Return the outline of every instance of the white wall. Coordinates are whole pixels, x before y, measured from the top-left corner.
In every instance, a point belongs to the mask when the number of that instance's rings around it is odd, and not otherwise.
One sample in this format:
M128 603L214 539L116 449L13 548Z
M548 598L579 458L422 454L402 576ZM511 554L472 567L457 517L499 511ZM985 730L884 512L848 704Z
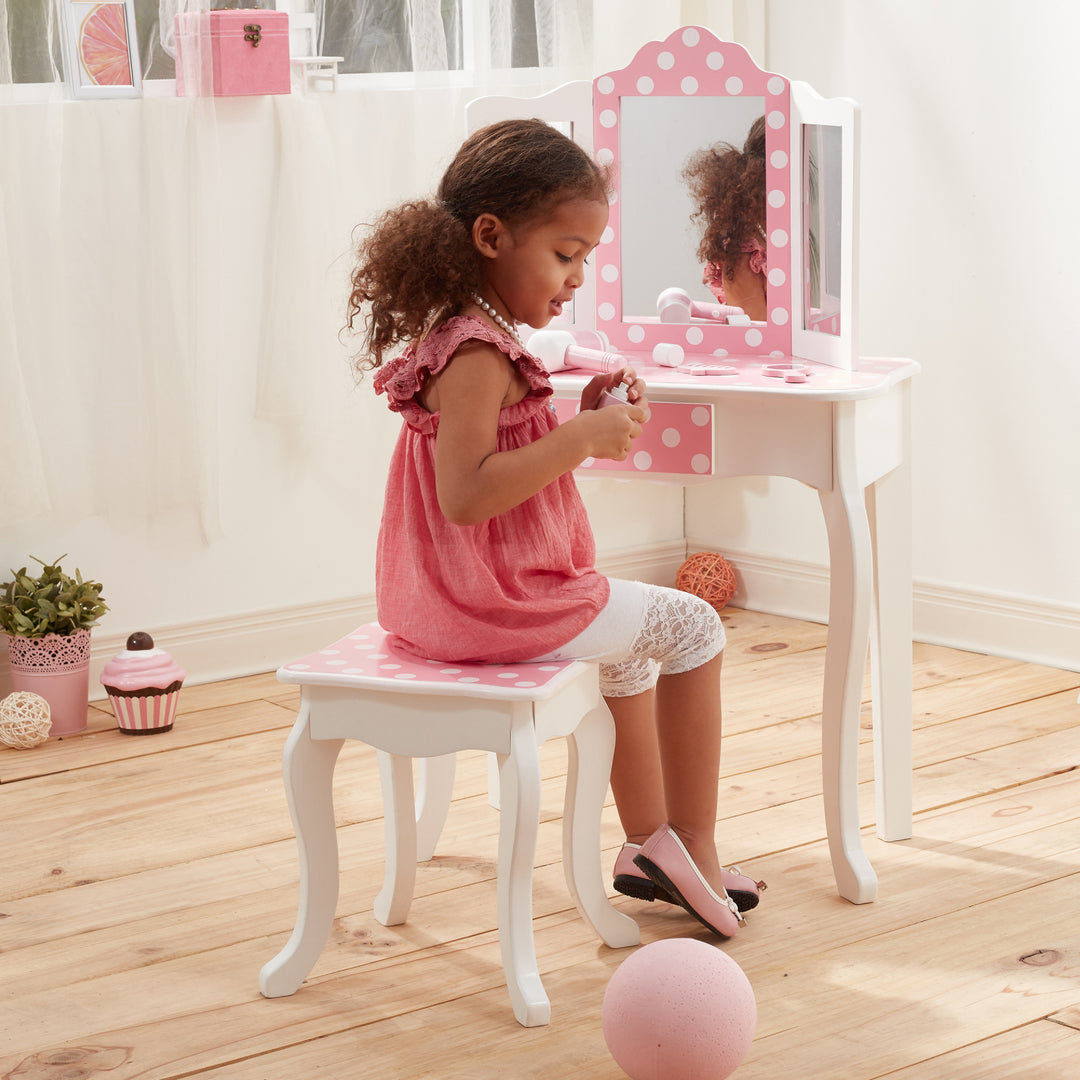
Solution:
M770 0L767 9L767 68L808 82L824 96L853 96L862 109L860 329L863 355L911 356L923 365L914 390L914 568L917 637L1080 668L1080 501L1078 491L1080 374L1071 327L1080 277L1076 262L1080 229L1073 191L1080 161L1075 45L1080 29L1080 7L1066 0L1021 6L1004 0L913 0L900 4L876 0ZM826 544L815 495L790 481L751 479L688 493L687 535L707 538L745 562L751 601L787 611L824 619Z

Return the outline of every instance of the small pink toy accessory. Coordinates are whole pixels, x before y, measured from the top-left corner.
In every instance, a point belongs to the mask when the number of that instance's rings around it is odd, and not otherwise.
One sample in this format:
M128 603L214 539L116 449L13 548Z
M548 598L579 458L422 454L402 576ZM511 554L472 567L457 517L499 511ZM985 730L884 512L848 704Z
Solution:
M718 285L720 292L719 303L703 303L692 300L686 291L676 287L666 289L660 293L657 299L657 312L661 323L686 323L694 319L703 319L723 323L737 321L735 317L744 315L743 309L726 304L723 300L723 287ZM710 289L715 292L714 286L710 285Z
M604 348L597 348L581 344L577 333L561 330L540 330L533 333L525 344L527 351L540 360L547 371L552 372L568 368L574 368L599 373L610 373L629 365L630 361L624 355L606 350L606 339L594 332L587 332L594 338L602 338Z
M118 654L105 666L100 679L109 697L121 731L127 734L139 735L165 732L173 728L179 692L187 673L176 664L168 652L155 647L151 635L138 631L128 637L126 650Z
M763 364L761 371L764 376L775 378L782 378L787 384L806 383L811 373L808 365L792 362L792 363Z
M621 405L630 404L627 387L623 384L618 384L603 392L597 408L603 408L614 405Z

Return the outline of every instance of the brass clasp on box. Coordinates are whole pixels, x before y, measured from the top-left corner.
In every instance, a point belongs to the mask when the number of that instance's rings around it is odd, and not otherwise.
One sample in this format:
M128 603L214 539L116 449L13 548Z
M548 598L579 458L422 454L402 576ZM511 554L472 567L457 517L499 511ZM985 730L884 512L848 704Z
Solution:
M246 24L244 27L244 40L252 43L253 47L258 47L261 40L261 24Z

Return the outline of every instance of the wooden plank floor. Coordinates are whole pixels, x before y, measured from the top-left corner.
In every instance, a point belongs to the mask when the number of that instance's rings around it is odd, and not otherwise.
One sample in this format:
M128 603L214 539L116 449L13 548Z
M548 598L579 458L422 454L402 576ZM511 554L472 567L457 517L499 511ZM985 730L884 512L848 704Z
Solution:
M565 743L544 747L544 800L535 881L535 939L553 1018L548 1028L526 1030L514 1023L502 977L495 924L496 813L487 805L483 755L462 755L452 811L435 859L418 867L416 898L407 925L384 929L371 914L382 871L382 821L373 751L347 744L335 777L343 882L334 931L309 981L290 999L264 1000L257 991L258 970L289 937L297 900L297 854L280 778L280 754L299 694L267 675L183 689L174 732L140 739L119 734L104 702L92 705L89 733L27 751L0 749L0 813L4 836L0 891L0 1077L21 1080L165 1080L182 1077L228 1080L462 1078L623 1077L604 1046L598 1019L606 982L627 953L608 949L586 931L566 895L559 858ZM854 907L836 896L825 843L819 780L820 700L825 628L773 616L729 610L725 687L725 753L717 833L724 857L770 882L761 906L727 949L752 979L759 1010L757 1034L739 1080L800 1076L812 1080L1074 1078L1080 1053L1080 674L924 645L915 646L915 831L912 840L887 845L875 838L869 707L864 713L862 808L866 848L881 880L877 902ZM617 905L640 920L643 943L677 935L709 937L680 910L618 898ZM603 822L604 862L609 869L621 838L610 804Z

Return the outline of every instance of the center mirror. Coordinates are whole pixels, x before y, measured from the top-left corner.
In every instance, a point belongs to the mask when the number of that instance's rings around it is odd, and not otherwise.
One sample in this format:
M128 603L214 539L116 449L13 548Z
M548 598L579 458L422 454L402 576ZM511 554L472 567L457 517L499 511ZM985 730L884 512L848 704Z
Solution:
M741 46L720 41L701 28L686 27L664 41L645 44L627 68L598 77L593 84L595 150L599 161L612 165L614 189L609 226L597 254L597 325L617 347L646 350L663 341L679 343L689 352L723 355L790 354L791 341L791 159L790 84L784 77L760 70ZM742 159L753 129L754 166L728 168L720 159ZM669 290L676 290L678 304L670 302Z
M650 319L657 316L657 297L672 286L686 290L694 301L714 303L714 295L703 281L703 261L697 252L708 225L728 232L732 221L716 221L709 211L723 201L721 192L705 193L702 200L695 199L686 170L706 157L722 169L724 159L732 159L728 170L733 174L744 167L743 150L753 123L764 115L765 98L758 96L718 98L628 97L622 101L620 192L622 212L622 303L624 320ZM743 192L743 204L765 207L765 181L763 168L753 191ZM744 163L752 171L753 162Z

